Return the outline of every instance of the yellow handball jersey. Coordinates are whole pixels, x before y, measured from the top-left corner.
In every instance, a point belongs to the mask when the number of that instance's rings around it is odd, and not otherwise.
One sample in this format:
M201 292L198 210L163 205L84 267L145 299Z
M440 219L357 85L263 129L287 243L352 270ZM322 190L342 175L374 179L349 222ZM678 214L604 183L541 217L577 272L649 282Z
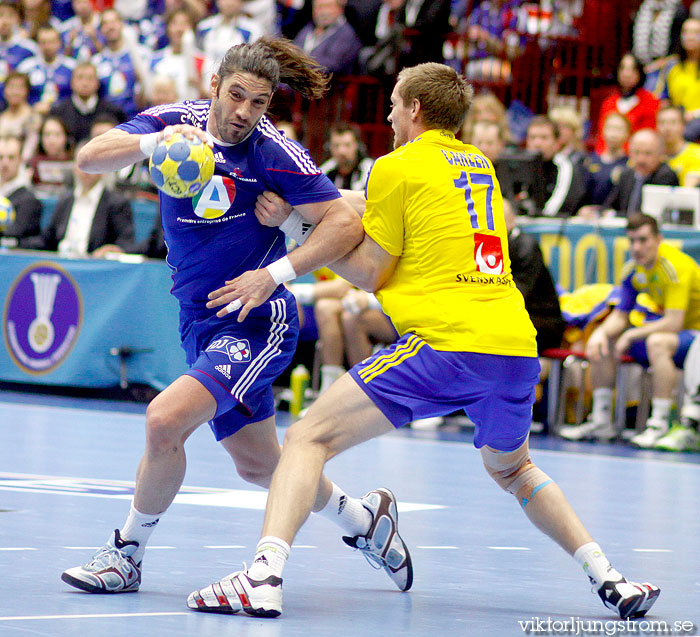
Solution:
M667 163L676 173L678 177L680 186L686 186L686 180L689 176L695 178L700 177L700 144L694 143L686 143L679 153L667 159Z
M525 309L523 298L515 285L511 274L501 192L492 164L474 146L463 144L448 130L431 130L376 161L367 183L367 203L363 224L368 235L390 254L400 257L392 276L375 294L400 334L414 333L436 350L536 357L535 330Z
M650 270L631 262L627 263L622 271L623 297L625 285L630 285L636 293L646 292L662 312L666 310L685 310L683 329L700 330L700 267L691 256L666 243L662 242L659 247L657 260Z

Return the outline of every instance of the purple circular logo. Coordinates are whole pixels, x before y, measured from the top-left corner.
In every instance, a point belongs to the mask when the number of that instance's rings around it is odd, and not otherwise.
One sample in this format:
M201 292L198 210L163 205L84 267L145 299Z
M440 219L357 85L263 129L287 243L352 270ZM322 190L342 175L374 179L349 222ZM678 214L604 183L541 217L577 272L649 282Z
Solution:
M15 363L24 371L30 374L45 374L57 368L68 355L76 341L82 321L82 302L77 286L68 273L54 263L43 262L34 264L22 271L13 284L5 305L3 326L7 348Z

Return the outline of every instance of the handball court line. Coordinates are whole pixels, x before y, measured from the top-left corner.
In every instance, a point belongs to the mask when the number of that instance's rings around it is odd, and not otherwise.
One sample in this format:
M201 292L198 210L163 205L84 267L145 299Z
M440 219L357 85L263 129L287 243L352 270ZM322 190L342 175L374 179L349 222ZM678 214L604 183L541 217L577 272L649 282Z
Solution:
M15 621L38 620L94 619L103 618L118 618L141 617L174 616L181 616L190 615L192 612L175 611L170 612L154 612L132 613L115 613L93 614L50 615L8 616L0 617L0 621Z

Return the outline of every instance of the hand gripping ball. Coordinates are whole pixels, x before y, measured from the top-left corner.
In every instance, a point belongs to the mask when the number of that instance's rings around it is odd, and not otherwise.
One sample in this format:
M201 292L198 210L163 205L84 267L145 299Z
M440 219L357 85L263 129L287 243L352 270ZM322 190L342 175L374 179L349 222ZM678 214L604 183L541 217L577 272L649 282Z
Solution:
M213 153L209 145L205 144L198 138L189 139L180 133L175 133L168 139L163 139L156 147L149 160L149 172L152 179L159 190L174 198L192 198L200 192L213 175L215 165Z

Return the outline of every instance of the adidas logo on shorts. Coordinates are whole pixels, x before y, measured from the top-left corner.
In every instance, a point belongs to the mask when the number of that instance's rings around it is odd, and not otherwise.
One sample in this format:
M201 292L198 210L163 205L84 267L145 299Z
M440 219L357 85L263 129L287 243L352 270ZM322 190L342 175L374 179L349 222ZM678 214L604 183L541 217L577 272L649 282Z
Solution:
M231 379L231 375L230 373L231 369L231 365L216 365L215 368L218 371L228 379L230 380Z

